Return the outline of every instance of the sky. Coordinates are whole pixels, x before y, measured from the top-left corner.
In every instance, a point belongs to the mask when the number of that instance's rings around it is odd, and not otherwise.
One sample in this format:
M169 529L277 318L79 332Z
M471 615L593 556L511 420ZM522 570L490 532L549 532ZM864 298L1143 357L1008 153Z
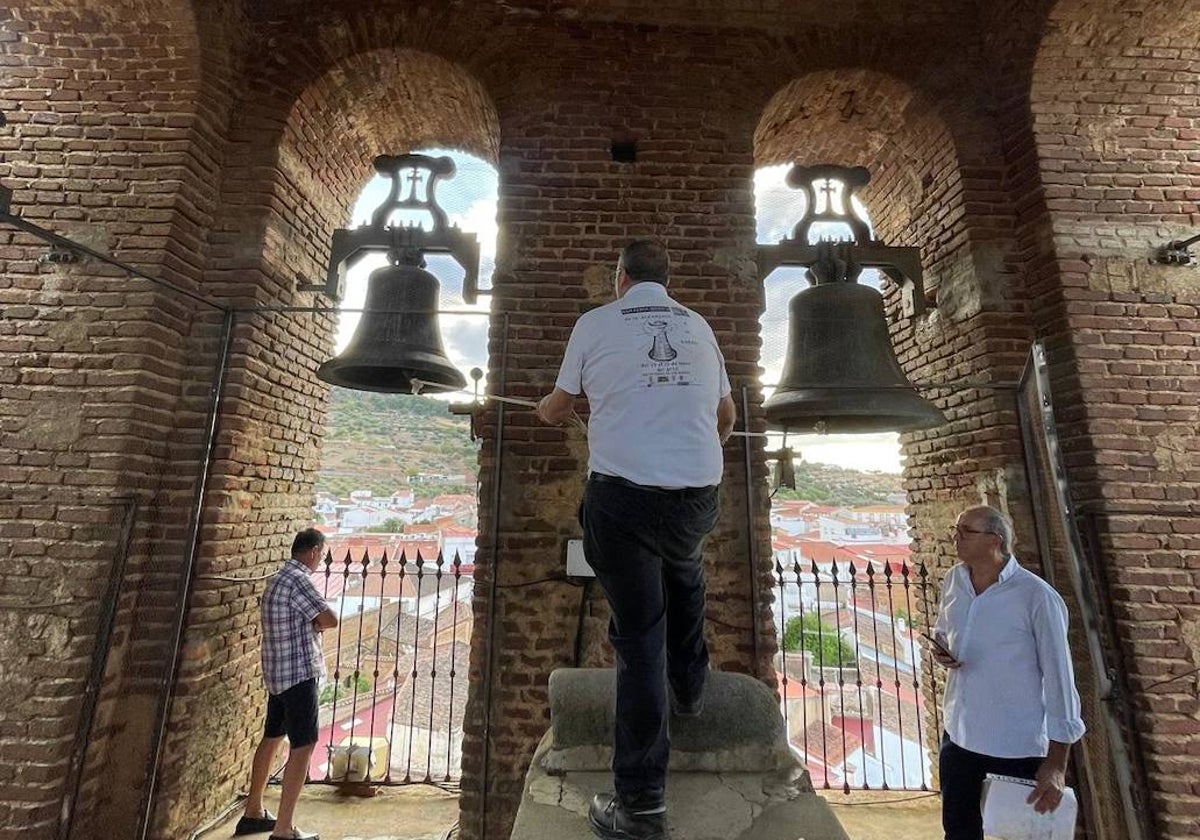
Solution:
M433 149L422 152L434 156L447 155L455 162L456 174L439 182L436 199L452 223L478 236L481 253L479 286L488 289L494 269L497 233L498 173L485 161L458 151ZM472 366L487 371L487 335L491 296L481 295L478 303L470 307L461 299L463 271L449 256L430 256L426 268L441 281L442 309L466 314L443 314L439 316L445 350L451 361L467 375ZM788 435L788 444L806 460L859 469L898 473L903 462L896 433L866 435ZM786 353L788 304L792 296L807 285L802 269L782 268L773 273L765 282L766 309L760 320L763 338L762 365L764 386L777 383ZM785 185L788 164L759 169L754 176L758 243L773 243L788 235L804 211L804 194ZM387 263L382 254L365 258L348 272L343 308L362 308L370 272ZM386 196L391 181L378 175L368 182L354 207L351 226L363 225ZM340 319L335 351L339 353L352 336L360 314L345 312ZM393 222L429 225L425 213L415 212L393 215ZM877 272L865 271L859 281L878 287ZM778 448L782 439L773 435L767 448ZM867 211L855 200L855 208L865 217ZM814 235L837 233L831 230L813 230ZM840 205L841 195L836 193L832 199Z

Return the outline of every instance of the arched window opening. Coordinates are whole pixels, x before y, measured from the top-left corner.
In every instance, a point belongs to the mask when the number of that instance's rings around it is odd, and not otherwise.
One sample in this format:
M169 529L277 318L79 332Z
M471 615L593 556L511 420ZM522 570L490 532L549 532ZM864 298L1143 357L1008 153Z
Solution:
M921 692L896 687L914 685L926 669L913 630L914 619L921 611L919 583L911 574L906 498L901 478L903 457L897 432L850 435L769 433L768 456L775 459L770 520L778 584L773 608L780 649L775 662L790 740L803 754L816 787L927 789L931 782L931 763L924 747L927 709ZM788 348L790 300L809 285L806 268L783 266L765 279L760 363L765 396L770 396L781 377ZM804 193L785 184L790 164L758 168L755 178L757 242L770 245L790 236L807 209ZM815 190L816 209L845 213L846 186L830 180ZM817 219L808 230L808 242L853 240L847 224ZM877 269L865 269L857 282L880 290L884 277ZM867 207L851 196L853 213L873 229ZM789 465L786 448L795 454Z
M379 393L332 387L316 490L313 522L328 533L328 556L314 577L344 625L340 635L324 634L329 672L341 676L321 698L324 725L310 767L310 777L317 782L369 781L373 783L446 782L460 778L463 712L466 700L478 510L478 452L468 417L450 413L449 403L470 401L474 369L487 372L490 294L469 305L464 298L464 268L449 255L429 254L424 268L440 282L438 325L445 354L468 382L466 391L419 394ZM488 162L461 151L430 147L417 153L452 159L456 173L439 181L435 197L451 224L476 235L480 247L479 288L489 290L496 255L498 172ZM388 264L386 254L373 252L349 269L333 353L345 350L361 320L370 273ZM354 206L349 227L366 224L388 194L391 180L379 174L366 183ZM413 208L395 211L388 221L396 226L433 226L429 211ZM427 186L415 182L416 199L427 200Z

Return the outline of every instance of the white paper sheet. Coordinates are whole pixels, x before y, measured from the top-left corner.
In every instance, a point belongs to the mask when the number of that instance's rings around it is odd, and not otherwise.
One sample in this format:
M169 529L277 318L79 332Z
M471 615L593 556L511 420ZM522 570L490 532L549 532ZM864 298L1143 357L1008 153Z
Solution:
M1039 814L1026 801L1034 785L1033 781L988 773L983 786L983 824L985 836L999 840L1073 840L1077 808L1077 802L1072 788L1065 788L1059 807L1051 813Z

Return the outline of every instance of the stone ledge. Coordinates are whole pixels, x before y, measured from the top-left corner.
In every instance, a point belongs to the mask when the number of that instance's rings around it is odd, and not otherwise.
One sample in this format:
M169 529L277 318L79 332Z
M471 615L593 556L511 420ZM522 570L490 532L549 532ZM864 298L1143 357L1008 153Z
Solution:
M709 675L702 715L691 719L672 717L670 722L671 746L670 768L674 771L719 773L788 771L797 765L774 695L764 684L747 675L713 671ZM543 767L550 772L607 772L611 765L615 699L614 671L610 669L559 669L550 674L549 687L551 714L550 749L538 751Z

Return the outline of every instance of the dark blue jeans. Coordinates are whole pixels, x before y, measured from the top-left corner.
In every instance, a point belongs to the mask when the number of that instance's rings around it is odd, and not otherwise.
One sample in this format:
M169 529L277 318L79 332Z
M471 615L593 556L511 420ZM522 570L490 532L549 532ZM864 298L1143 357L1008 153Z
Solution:
M992 773L1028 779L1034 779L1043 759L1039 757L1015 758L999 758L969 751L956 745L943 733L939 758L939 772L941 788L943 825L945 840L983 840L981 802L982 786L987 774Z
M663 800L669 751L667 680L681 702L689 703L702 693L709 659L704 637L705 589L701 552L704 539L717 523L717 487L664 491L592 481L588 482L580 512L586 558L593 569L611 607L609 635L616 657L616 714L613 767L615 790L625 805L657 805Z

